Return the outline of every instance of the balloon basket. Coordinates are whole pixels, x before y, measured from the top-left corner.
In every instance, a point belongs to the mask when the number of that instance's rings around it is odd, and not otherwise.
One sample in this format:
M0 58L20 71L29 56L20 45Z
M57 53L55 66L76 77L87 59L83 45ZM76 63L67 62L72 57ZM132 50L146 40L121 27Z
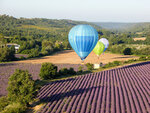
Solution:
M94 64L94 69L99 69L100 68L100 64Z

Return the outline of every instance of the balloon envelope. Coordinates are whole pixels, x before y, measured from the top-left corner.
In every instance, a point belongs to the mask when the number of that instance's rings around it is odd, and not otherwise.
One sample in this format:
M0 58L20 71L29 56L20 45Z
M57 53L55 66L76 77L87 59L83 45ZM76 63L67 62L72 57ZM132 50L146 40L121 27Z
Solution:
M109 45L109 41L105 38L101 38L99 41L103 43L105 47L104 51L102 52L105 52Z
M103 54L103 52L105 48L104 44L102 42L98 41L94 49L93 50L93 51L98 57L102 52Z
M68 36L69 42L74 50L78 55L81 59L82 60L83 60L88 56L95 46L97 44L98 40L98 34L96 30L96 28L95 30L92 26L88 25L76 25L78 26L74 26L70 31Z

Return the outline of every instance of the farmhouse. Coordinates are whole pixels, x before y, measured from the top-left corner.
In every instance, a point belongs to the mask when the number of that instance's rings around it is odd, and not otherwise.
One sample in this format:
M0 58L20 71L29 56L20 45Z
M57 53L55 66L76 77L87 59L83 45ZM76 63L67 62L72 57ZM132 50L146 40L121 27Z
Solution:
M19 49L20 47L20 45L13 43L10 43L6 44L7 46L8 47L14 46L15 48L16 53Z

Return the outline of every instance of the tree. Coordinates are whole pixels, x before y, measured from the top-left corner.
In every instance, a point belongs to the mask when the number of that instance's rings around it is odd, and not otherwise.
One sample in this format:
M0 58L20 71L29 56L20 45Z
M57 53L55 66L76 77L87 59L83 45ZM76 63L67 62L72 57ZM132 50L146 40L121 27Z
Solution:
M126 55L131 55L132 54L131 49L132 48L125 48L123 52L125 56Z
M1 98L0 96L0 113L3 109L4 111L4 109L9 103L9 101L7 97L6 96L2 96Z
M68 41L69 40L67 40L63 42L63 48L66 49L70 49L71 47Z
M29 54L28 57L31 58L39 56L39 52L38 49L31 49Z
M83 68L84 67L80 66L78 68L78 72L80 75L83 71Z
M68 69L68 74L73 75L77 74L76 73L76 71L74 71L74 68L70 67L69 71Z
M63 48L62 42L56 41L55 44L55 49L56 51L64 49Z
M48 54L52 53L54 50L53 43L54 42L45 40L43 41L42 42L42 53L46 53L44 55L47 53Z
M86 64L87 68L88 71L92 71L94 69L93 64L89 63Z
M11 61L15 60L15 49L13 45L12 47L8 48L9 47L0 48L0 62Z
M54 79L56 77L57 73L57 66L53 65L55 64L49 63L43 63L41 68L40 71L40 75L39 73L40 78L44 80L49 79Z
M13 75L12 75L9 77L8 88L7 87L8 93L8 97L10 100L10 101L14 102L18 102L28 105L31 100L32 100L35 95L36 90L35 83L31 76L27 70L26 71L18 69L16 69L16 70Z
M15 60L15 46L11 46L9 49L9 56L8 60L12 61Z

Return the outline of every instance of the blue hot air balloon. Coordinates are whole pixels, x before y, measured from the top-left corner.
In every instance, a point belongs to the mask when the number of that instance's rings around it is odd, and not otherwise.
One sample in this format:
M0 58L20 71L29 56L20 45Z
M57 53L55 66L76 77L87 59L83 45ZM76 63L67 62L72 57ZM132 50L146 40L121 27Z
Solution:
M94 48L98 41L98 34L96 30L96 28L95 30L92 26L88 25L76 25L78 26L74 26L70 31L68 36L69 42L74 50L78 55L81 59L82 60L84 60L90 53Z

